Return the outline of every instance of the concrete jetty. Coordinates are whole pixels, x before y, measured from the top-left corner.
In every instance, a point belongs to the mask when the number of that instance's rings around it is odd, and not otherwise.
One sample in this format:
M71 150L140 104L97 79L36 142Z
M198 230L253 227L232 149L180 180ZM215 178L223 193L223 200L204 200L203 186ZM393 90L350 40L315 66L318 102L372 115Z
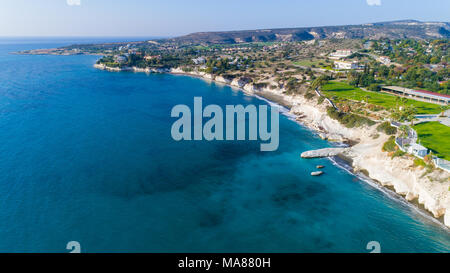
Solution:
M345 148L323 148L325 149L312 150L304 152L301 155L302 158L313 158L328 157L335 156L345 151L347 149Z

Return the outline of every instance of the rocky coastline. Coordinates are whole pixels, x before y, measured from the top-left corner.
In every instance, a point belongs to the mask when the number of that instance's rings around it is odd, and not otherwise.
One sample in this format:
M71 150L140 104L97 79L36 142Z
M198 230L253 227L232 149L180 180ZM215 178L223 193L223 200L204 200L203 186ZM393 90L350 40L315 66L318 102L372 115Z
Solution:
M413 165L413 157L400 157L392 158L386 153L382 151L382 147L389 137L377 131L376 126L353 128L348 128L328 116L325 103L320 104L314 99L308 99L301 95L287 95L284 89L257 88L250 82L244 78L236 78L232 79L196 71L184 71L180 68L164 69L157 69L130 67L120 68L108 67L102 64L94 64L95 68L114 72L123 71L154 73L166 73L193 76L238 88L250 95L259 95L290 108L290 113L295 115L298 122L307 127L317 132L321 138L331 141L353 143L351 147L340 151L343 157L348 158L355 173L361 172L381 185L391 189L413 204L418 204L436 218L440 220L446 227L450 227L450 175L442 170L436 169L431 172Z

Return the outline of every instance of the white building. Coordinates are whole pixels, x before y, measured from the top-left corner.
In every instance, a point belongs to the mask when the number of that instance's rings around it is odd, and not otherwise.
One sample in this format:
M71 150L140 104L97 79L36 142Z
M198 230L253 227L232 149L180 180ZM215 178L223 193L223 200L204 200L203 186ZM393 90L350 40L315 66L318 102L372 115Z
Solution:
M403 87L395 86L381 86L381 92L391 93L397 96L406 97L411 99L443 105L450 105L450 95L442 94L433 92L426 90L415 90Z
M341 70L341 69L345 70L354 69L358 69L359 67L359 63L355 61L351 62L345 61L335 61L334 64L335 69L337 69Z
M115 61L119 63L123 63L127 61L127 57L122 55L117 55L119 56L115 56Z
M353 54L353 51L348 49L341 49L343 50L338 50L335 52L329 54L329 58L332 59L340 59L345 58Z
M193 64L199 65L197 64L202 64L206 63L206 59L203 57L199 57L191 60L195 63Z
M144 56L144 59L148 61L154 59L159 59L162 57L159 55L148 55Z
M424 147L423 146L416 143L412 144L408 147L408 153L409 153L422 158L426 156L428 153L428 149Z
M385 56L381 56L380 58L379 56L379 61L385 65L390 65L391 61L389 57Z

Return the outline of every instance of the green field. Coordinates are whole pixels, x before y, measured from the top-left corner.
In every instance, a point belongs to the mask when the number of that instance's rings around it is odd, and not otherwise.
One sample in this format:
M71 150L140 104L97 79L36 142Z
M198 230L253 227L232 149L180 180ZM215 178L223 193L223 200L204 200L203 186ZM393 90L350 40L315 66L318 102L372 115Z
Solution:
M315 59L315 58L311 60L309 59L305 59L297 61L294 61L293 64L296 65L302 66L311 67L314 65L315 67L330 66L332 65L332 63L328 63L327 64L326 59ZM320 63L323 63L323 65L318 64Z
M447 160L450 160L450 127L444 125L438 122L427 122L425 123L418 124L413 127L418 134L420 144L432 150L439 157L441 157Z
M360 88L354 87L346 83L342 82L336 82L332 81L322 87L321 89L324 94L330 97L335 96L339 98L343 98L351 100L355 100L359 101L366 100L366 96L370 96L369 100L368 98L369 103L381 106L387 109L394 108L398 104L399 104L396 100L396 96L384 93L367 91L361 90ZM442 111L439 105L423 102L408 99L406 104L415 106L418 114L437 114Z

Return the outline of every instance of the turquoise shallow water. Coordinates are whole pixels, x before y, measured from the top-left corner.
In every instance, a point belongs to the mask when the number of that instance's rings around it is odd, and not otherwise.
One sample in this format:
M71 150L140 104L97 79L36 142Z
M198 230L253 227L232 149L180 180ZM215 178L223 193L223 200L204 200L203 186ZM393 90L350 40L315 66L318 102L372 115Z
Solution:
M277 152L259 152L259 142L174 142L170 136L170 129L174 119L170 117L170 109L178 103L192 105L194 96L203 96L203 104L266 104L266 102L227 87L184 76L104 72L92 68L96 56L29 56L9 55L10 51L55 46L73 42L58 40L24 41L0 40L0 252L67 252L66 245L71 240L79 241L83 252L367 252L366 245L369 241L380 241L382 252L448 252L450 248L450 232L399 200L393 198L334 165L328 159L304 160L298 157L303 150L331 146L283 115L280 121L280 146ZM325 165L326 174L321 177L308 176L317 164Z

